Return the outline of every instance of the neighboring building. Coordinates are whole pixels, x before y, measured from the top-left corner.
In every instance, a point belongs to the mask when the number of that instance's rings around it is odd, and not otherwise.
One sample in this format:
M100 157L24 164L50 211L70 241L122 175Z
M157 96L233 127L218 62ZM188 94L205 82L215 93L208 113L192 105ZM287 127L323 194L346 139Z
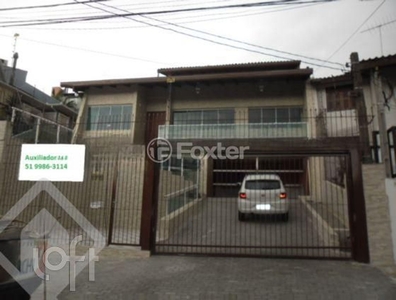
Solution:
M0 70L1 68L0 91L0 118L5 121L17 118L17 123L19 128L13 127L13 135L22 134L26 142L30 141L37 142L47 142L52 143L61 142L56 136L56 132L47 131L41 138L41 140L36 140L36 129L40 118L43 121L42 128L45 131L46 120L52 122L61 126L62 136L64 136L62 142L69 142L65 136L70 136L70 133L63 132L68 129L72 129L77 116L77 111L66 106L56 99L42 92L26 82L27 71L15 69L2 64L6 62L1 59Z
M4 213L4 207L5 203L18 200L26 191L19 185L18 180L20 149L22 144L27 143L70 143L74 124L78 113L74 110L69 108L25 82L26 78L27 72L22 70L16 69L14 71L9 67L2 65L4 61L0 60L0 176L0 195L2 195L0 215ZM13 186L16 190L11 190Z
M311 80L317 90L318 106L326 114L337 114L347 116L354 116L350 127L333 125L328 132L330 134L336 130L347 130L351 128L360 138L363 159L362 172L367 212L369 243L373 263L386 268L395 265L396 259L396 153L395 145L396 137L396 55L392 55L359 61L357 53L351 53L351 72L338 76ZM337 190L343 190L338 184Z

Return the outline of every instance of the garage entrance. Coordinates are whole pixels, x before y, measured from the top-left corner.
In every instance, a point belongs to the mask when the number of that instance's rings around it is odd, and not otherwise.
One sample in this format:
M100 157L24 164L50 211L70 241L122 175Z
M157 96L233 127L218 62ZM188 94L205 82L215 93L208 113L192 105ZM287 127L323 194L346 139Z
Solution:
M354 240L350 217L356 206L354 202L351 157L346 153L329 154L268 155L264 154L249 155L242 160L217 160L206 158L193 160L190 156L179 159L174 157L161 165L159 180L159 192L156 225L156 238L154 252L158 253L251 256L320 258L350 259L354 257ZM242 221L238 219L240 185L245 176L251 174L273 174L279 176L285 189L289 216L287 221L279 214L264 211L247 215ZM262 200L252 199L252 205L266 209L277 204Z

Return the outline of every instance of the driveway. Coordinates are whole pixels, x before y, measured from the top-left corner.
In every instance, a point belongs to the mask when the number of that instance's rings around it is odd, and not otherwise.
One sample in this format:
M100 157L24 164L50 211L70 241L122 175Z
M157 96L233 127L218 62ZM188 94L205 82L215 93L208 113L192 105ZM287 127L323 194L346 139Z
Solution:
M322 257L335 257L350 258L350 251L339 251L335 249L339 245L337 237L331 236L323 226L307 207L307 206L296 197L290 200L289 222L285 222L271 216L254 216L243 222L238 221L237 203L235 198L210 198L197 204L189 211L182 216L174 226L176 230L167 240L159 241L156 248L157 252L162 253L174 252L183 253L209 253L247 255ZM165 230L159 226L158 231Z
M201 300L212 299L232 300L241 299L282 299L345 300L349 299L364 300L390 300L396 299L396 286L391 279L373 267L352 262L338 261L275 259L253 258L170 256L154 256L149 258L141 259L126 258L101 260L95 264L95 282L89 282L87 268L77 277L76 292L71 292L65 289L58 299L137 299L141 300L162 299L172 300L177 299Z

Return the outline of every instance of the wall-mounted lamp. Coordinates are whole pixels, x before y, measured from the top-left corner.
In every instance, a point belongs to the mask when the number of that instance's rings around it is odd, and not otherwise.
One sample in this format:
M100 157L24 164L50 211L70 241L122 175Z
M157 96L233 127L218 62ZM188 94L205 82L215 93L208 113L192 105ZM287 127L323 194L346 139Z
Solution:
M200 94L201 89L200 84L201 83L197 82L195 88L195 90L196 94Z
M258 87L260 92L262 93L264 90L264 86L265 88L263 81L261 80L260 79Z

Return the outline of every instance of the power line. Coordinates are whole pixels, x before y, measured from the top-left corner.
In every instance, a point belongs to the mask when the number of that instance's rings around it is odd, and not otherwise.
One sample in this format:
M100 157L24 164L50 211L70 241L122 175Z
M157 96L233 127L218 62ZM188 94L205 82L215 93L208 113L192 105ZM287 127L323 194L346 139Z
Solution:
M171 18L170 20L176 20L196 18L212 16L217 16L214 18L201 19L179 22L177 24L197 23L210 21L215 20L219 20L237 18L243 17L247 16L260 15L298 9L319 5L321 3L313 3L315 4L310 4L293 7L289 7L278 9L268 10L250 13L241 12L239 13L231 12L233 13L227 12L223 12L219 13L219 12L211 14L187 16L175 18ZM50 28L46 27L44 28L40 27L30 28L28 29L35 30L70 30L68 31L75 30L114 30L123 29L142 28L151 26L149 25L145 25L143 26L123 26L101 27L80 27L76 28L76 27L71 28L57 27ZM227 15L229 16L217 17L220 15Z
M329 60L349 42L358 32L371 17L375 14L386 1L387 0L383 0L368 17L364 20L354 32L338 47L326 60L327 61Z
M226 5L205 7L189 8L170 10L152 11L136 13L117 14L107 15L88 17L82 17L50 19L41 19L22 21L12 21L0 22L3 24L11 24L9 25L4 25L0 26L1 27L16 27L38 25L43 25L64 23L81 22L108 19L127 17L137 16L142 15L160 15L175 13L198 11L218 10L223 9L227 9L247 7L251 8L254 7L258 7L280 5L292 5L329 2L340 1L338 0L310 0L306 1L298 0L275 0L270 2L266 1L266 2L249 3L230 5ZM88 5L87 2L83 4Z
M68 6L72 5L89 3L96 2L100 2L109 1L107 0L87 0L89 1L77 2L72 2L53 4L44 5L32 6L16 7L0 8L0 11L4 11L21 10L33 9L46 8L51 8L63 6Z
M53 46L64 48L81 51L99 54L109 56L121 58L125 59L134 60L150 63L168 65L174 65L168 63L160 62L146 59L134 57L124 55L95 50L91 49L76 47L75 46L63 45L54 43L35 40L31 39L21 38L22 40L36 43ZM2 34L0 34L0 36L9 37L10 39L10 36Z
M362 33L375 29L391 24L396 22L396 18L395 20L389 21L376 26L374 26L360 32L361 33Z
M325 61L325 60L307 56L296 54L290 52L274 49L275 48L266 47L250 43L245 42L230 38L214 34L200 30L195 29L184 26L178 25L180 24L175 24L165 21L160 20L150 17L143 16L146 18L161 22L174 26L193 31L194 32L200 33L226 40L243 44L249 46L255 47L280 53L294 56L307 59L312 60L318 61L340 66L343 67L343 64L334 62Z
M298 9L319 5L321 3L315 3L293 7L289 7L278 9L268 10L250 13L246 13L246 11L240 12L239 13L233 12L216 12L216 13L201 15L203 14L196 15L173 18L170 18L170 20L176 20L196 18L213 16L217 16L211 18L186 21L182 22L178 22L178 24L197 23L210 21L215 20L219 20L237 18L243 17L247 16L260 15L279 12ZM94 30L112 30L123 29L140 28L149 27L149 25L145 25L143 26L123 26L101 27L75 27L71 28L57 27L50 28L46 27L41 27L27 28L33 30ZM217 17L220 15L227 15L229 16Z
M238 40L225 37L218 35L212 34L204 31L198 30L157 19L152 17L142 16L142 17L159 22L178 27L195 32L234 42L263 49L272 51L284 54L291 55L304 58L311 60L315 60L319 61L324 62L324 60L296 54L271 48L244 42ZM164 30L168 30L195 38L230 47L251 52L262 54L283 59L290 59L290 58L282 56L272 54L264 53L260 51L253 50L246 48L223 43L189 34L187 33L168 28L138 20L126 17L136 22L141 22ZM101 3L98 4L104 6L114 9L130 13L128 11ZM97 7L97 9L111 13L117 14L106 10ZM320 65L310 62L303 61L306 63L318 66ZM332 64L339 65L343 67L343 65L339 63L327 62ZM326 66L328 68L336 70L340 70L340 68L335 68ZM88 4L85 5L93 7Z

